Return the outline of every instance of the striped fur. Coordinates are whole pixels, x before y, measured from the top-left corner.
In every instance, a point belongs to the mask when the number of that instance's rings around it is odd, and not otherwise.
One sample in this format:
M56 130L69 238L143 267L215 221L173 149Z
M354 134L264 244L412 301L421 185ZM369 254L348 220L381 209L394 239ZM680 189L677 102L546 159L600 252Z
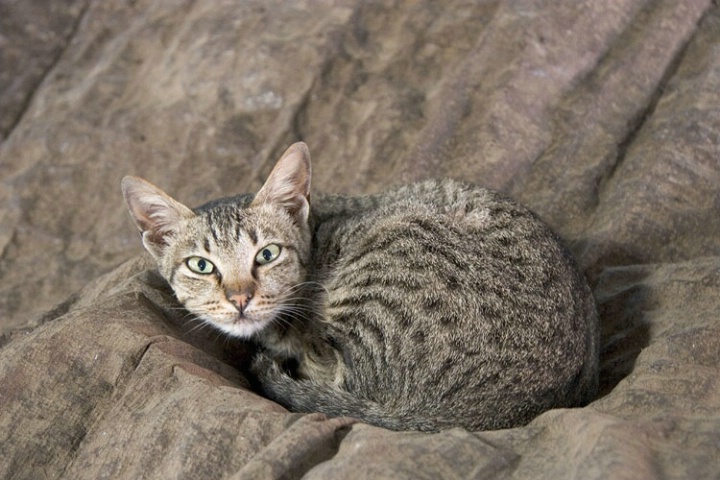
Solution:
M448 180L418 183L373 196L357 197L319 196L309 202L309 156L304 145L295 145L283 156L258 196L243 196L217 201L188 214L183 210L159 216L164 219L187 215L169 234L166 220L158 234L145 224L136 200L139 180L130 180L123 187L130 210L162 272L190 312L231 334L254 338L263 348L253 366L264 394L295 411L345 415L388 428L432 431L459 426L474 430L520 426L548 408L577 406L592 400L598 384L598 326L593 298L585 281L554 234L528 210L488 190ZM253 286L253 300L264 306L267 317L246 318L228 306L224 292L231 283L233 287ZM214 280L188 272L183 262L192 255L209 257L221 273ZM252 265L257 251L269 242L281 244L284 252L271 265ZM163 197L157 203L174 204ZM243 326L232 329L227 322Z

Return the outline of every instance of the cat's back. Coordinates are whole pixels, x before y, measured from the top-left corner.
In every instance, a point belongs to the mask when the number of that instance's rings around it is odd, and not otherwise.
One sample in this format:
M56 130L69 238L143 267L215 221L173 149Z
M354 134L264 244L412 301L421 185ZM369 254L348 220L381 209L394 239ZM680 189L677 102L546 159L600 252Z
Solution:
M315 229L315 249L319 255L317 264L323 264L329 250L335 254L329 264L336 276L351 271L368 271L363 265L373 257L377 263L392 264L398 268L412 266L415 262L407 262L415 254L424 252L438 262L454 266L457 270L477 274L476 268L488 262L492 264L513 264L519 269L523 267L533 270L533 262L544 263L541 253L548 249L553 258L562 257L562 263L572 263L553 232L530 211L496 192L445 178L406 185L378 194L357 197L345 196L321 196L313 205Z
M347 386L384 403L427 414L428 407L468 413L468 426L486 428L514 425L551 406L570 406L588 400L597 386L597 321L592 295L569 255L549 228L527 209L493 192L450 180L416 183L377 195L357 198L323 197L316 204L316 265L328 291L325 308L330 334L343 350L346 362L353 365ZM427 392L447 397L445 405Z

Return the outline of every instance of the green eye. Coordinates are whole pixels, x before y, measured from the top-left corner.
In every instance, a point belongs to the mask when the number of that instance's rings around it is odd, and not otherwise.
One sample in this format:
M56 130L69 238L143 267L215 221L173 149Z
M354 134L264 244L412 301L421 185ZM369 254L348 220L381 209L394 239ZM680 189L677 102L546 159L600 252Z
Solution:
M214 264L204 258L195 256L196 257L191 257L186 260L186 264L190 270L196 273L205 275L213 273L215 270Z
M256 256L255 260L257 264L262 265L269 263L275 260L279 255L281 251L281 247L274 244L270 244L261 249Z

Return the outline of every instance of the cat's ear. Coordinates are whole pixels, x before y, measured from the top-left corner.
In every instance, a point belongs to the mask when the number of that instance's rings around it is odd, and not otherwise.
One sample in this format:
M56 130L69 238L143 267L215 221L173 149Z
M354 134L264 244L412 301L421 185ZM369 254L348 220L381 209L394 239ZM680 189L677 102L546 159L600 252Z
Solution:
M278 206L286 210L299 225L307 222L310 208L309 204L311 175L311 167L309 150L305 143L299 142L289 147L278 161L263 186L254 199L253 204L268 203Z
M164 247L168 245L169 237L176 233L183 219L190 218L195 215L189 208L178 202L154 185L138 177L127 176L122 179L121 185L123 196L127 205L132 218L142 235L144 245L149 252L157 258L161 255Z

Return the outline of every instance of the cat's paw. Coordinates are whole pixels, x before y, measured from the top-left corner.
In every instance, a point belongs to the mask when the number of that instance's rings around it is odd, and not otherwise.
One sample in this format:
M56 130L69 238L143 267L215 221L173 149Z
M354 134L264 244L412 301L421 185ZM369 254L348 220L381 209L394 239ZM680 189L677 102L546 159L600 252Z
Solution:
M261 393L268 398L288 408L291 408L291 400L297 386L296 382L276 359L262 352L256 355L252 363L250 368L258 383L258 387Z
M285 375L280 366L275 359L263 352L259 352L254 358L251 365L251 372L263 383L267 383L267 381L279 378Z

